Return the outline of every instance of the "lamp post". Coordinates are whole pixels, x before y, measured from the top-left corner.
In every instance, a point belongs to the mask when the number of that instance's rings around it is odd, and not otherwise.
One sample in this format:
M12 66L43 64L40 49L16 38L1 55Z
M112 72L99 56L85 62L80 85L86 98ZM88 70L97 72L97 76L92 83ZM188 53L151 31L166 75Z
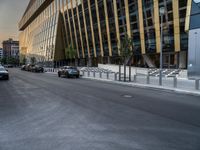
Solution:
M162 74L163 60L163 56L162 58L163 52L162 53L163 49L163 17L165 13L165 8L163 7L161 7L159 11L160 12L161 20L161 34L160 49L160 68L159 81L159 85L162 86Z

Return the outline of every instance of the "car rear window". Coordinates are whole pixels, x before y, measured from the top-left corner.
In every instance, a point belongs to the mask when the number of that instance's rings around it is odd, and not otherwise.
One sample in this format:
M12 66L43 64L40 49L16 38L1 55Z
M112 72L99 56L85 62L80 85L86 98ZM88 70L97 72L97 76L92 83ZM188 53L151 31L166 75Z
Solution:
M69 67L69 69L78 69L75 67Z
M6 71L5 68L0 68L0 71Z

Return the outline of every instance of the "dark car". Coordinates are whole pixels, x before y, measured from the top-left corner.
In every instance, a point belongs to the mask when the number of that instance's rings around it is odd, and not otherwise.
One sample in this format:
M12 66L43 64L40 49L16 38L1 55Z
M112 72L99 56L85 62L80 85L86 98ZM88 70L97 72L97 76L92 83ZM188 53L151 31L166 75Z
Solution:
M61 67L58 72L58 77L65 77L69 78L70 77L74 77L79 78L80 76L80 71L76 68L78 67L68 66L63 66L65 67Z
M29 68L30 64L26 64L28 65L25 65L25 71L28 71L30 67Z
M27 64L25 67L25 71L31 71L33 66L35 65Z
M15 67L11 64L6 64L8 65L4 65L4 67L8 68L12 68Z
M7 80L9 80L9 74L7 70L3 67L0 67L0 79Z
M22 65L21 68L21 70L25 70L26 69L26 65Z
M38 65L33 65L35 66L31 66L31 71L34 72L44 72L44 68L43 67Z

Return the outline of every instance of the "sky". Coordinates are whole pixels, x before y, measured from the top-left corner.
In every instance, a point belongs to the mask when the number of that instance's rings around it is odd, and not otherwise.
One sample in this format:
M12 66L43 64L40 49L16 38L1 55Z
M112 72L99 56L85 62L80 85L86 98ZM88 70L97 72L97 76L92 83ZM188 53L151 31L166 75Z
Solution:
M14 40L18 40L19 31L18 30L18 23L22 16L28 4L29 0L0 0L0 47L2 47L2 42L3 40L7 40L9 38L13 38Z

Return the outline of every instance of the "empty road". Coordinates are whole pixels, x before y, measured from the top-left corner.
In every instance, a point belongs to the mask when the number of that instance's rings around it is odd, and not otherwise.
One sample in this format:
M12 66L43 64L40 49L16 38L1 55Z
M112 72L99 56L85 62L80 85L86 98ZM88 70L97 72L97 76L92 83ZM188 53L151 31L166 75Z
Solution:
M0 150L200 150L200 97L150 89L135 88L131 87L83 79L74 79L58 78L57 76L49 74L41 74L26 72L16 69L9 69L10 77L10 81L0 81Z

